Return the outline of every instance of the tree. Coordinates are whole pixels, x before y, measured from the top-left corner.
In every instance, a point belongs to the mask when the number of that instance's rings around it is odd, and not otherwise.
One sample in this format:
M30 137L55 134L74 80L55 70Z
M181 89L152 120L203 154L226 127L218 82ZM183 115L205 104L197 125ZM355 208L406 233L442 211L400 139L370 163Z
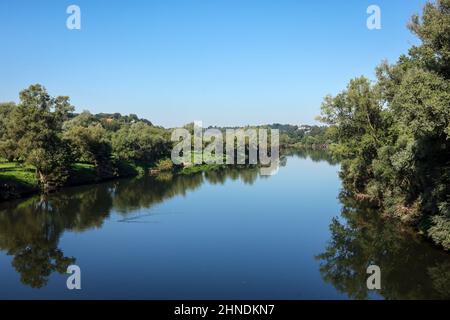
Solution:
M377 157L377 149L380 145L384 126L382 114L382 107L376 91L368 79L362 77L351 80L346 89L335 97L327 96L322 105L322 113L319 120L330 125L329 134L334 135L330 137L342 146L339 149L340 155L352 159L352 161L344 161L343 166L347 179L352 181L353 186L358 190L363 190L365 185L372 176L371 162Z
M112 136L112 145L114 154L120 159L128 161L132 161L150 164L157 160L169 156L172 144L169 139L167 131L161 128L155 127L142 122L138 122L130 125L125 125Z
M329 124L338 144L334 149L347 159L342 162L342 176L345 182L351 185L356 193L371 199L381 207L381 211L419 229L436 243L446 249L450 250L450 72L450 0L442 0L425 5L422 17L414 16L409 27L421 39L421 44L410 49L408 55L402 55L396 64L390 66L386 61L376 69L377 81L373 86L364 78L353 79L345 90L335 97L327 96L322 106L322 121Z
M73 118L65 122L63 128L66 131L71 129L72 127L77 126L87 127L91 125L98 124L99 122L97 118L88 111L83 111L83 112L77 115Z
M445 78L450 80L450 0L437 0L435 3L429 2L425 5L422 17L414 15L409 24L409 29L419 37L422 42L420 46L413 46L410 51L411 58L419 63L422 68L436 72Z
M68 144L62 138L62 126L64 121L68 119L69 114L73 109L69 102L69 98L60 96L55 98L51 97L47 92L45 88L38 84L31 86L20 93L20 104L13 109L8 120L6 132L9 138L17 142L17 156L36 168L36 172L43 189L48 190L63 183L68 176L68 171L73 160Z
M16 106L14 103L1 103L0 106L0 158L3 158L11 162L17 159L18 155L17 150L17 142L9 137L7 128L10 118L12 112Z
M106 130L99 124L84 127L79 125L72 126L65 134L66 139L71 143L74 148L76 157L84 161L89 162L94 164L99 178L105 178L112 177L113 173L111 161L111 144L107 137L108 136Z

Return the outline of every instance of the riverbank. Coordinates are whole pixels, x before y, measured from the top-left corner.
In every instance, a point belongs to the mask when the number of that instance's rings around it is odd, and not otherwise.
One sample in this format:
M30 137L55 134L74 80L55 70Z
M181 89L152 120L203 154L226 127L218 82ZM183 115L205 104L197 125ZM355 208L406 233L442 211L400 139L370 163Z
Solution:
M5 163L0 163L0 201L6 201L25 197L39 193L42 191L35 173L35 169L31 166L22 165L18 163L7 162ZM140 175L145 173L146 167L134 164L121 162L117 162L114 168L114 175L107 177L99 177L93 164L78 163L74 164L70 170L70 176L62 188L83 185L94 184L114 179L127 178Z
M175 166L170 159L163 159L151 164L138 164L122 161L114 161L113 169L114 174L107 177L99 177L93 164L79 163L74 164L70 170L69 178L61 189L68 187L95 184L115 179L129 178L148 174L165 179L174 175L191 175L203 172L222 170L229 166L224 164L210 164ZM34 194L42 192L33 166L28 166L13 162L0 162L0 202L27 197ZM316 160L322 160L324 148L312 148L298 145L282 148L282 157L291 154L295 154L302 157L306 157L306 154ZM234 165L233 167L242 169L252 167L255 165ZM338 162L329 155L327 161L334 162Z
M56 191L57 192L68 187L95 184L115 179L130 178L149 174L157 177L168 175L191 175L203 172L226 169L226 165L212 164L207 164L187 166L176 166L168 165L169 159L165 159L155 164L147 166L130 163L120 162L116 163L114 168L115 174L110 177L99 177L94 166L91 164L77 163L72 167L70 176L65 185ZM26 166L15 163L0 163L0 202L22 198L42 192L34 168L30 166Z

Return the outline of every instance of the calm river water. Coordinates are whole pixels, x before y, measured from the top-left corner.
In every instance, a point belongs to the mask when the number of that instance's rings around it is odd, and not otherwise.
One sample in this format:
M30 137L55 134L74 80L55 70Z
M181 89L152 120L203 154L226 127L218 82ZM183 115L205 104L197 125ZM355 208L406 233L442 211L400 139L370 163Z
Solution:
M0 204L0 299L110 299L383 299L450 298L450 256L391 224L383 224L372 209L360 208L342 192L338 165L319 152L309 154L298 152L285 158L277 174L269 177L260 176L257 169L233 169L186 176L122 180L96 185L71 188L45 198L41 196ZM368 291L366 269L371 263L380 266L382 274L382 290ZM67 266L75 264L81 268L81 290L69 291L66 286Z

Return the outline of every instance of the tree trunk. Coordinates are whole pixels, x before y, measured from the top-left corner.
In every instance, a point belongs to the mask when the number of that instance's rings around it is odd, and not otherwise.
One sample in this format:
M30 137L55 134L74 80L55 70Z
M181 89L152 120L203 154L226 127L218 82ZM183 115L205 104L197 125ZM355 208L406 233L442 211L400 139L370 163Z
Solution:
M38 171L38 175L40 184L43 192L46 193L52 192L56 190L56 187L53 180L52 182L48 174L46 174L41 171Z

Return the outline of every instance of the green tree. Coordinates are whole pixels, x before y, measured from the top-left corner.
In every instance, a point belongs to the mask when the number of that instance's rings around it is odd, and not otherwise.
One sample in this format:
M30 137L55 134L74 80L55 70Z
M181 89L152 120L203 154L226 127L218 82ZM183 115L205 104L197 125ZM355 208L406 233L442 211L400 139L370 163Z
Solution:
M3 158L11 162L18 158L17 145L17 141L11 139L8 133L7 127L9 122L11 118L11 114L13 110L16 106L14 103L1 103L0 106L0 158Z
M168 132L164 129L152 126L142 122L138 122L130 125L125 125L112 136L112 145L114 154L120 159L128 161L133 161L143 163L152 163L159 159L169 156L172 144L169 139Z
M412 47L410 51L411 58L419 63L422 68L436 72L445 78L450 80L450 0L438 0L435 2L429 2L424 6L422 17L418 15L414 15L411 20L408 28L419 37L421 41L421 45Z
M77 115L73 118L65 122L63 128L65 131L69 130L73 127L78 126L86 127L100 123L97 118L88 111L83 111L83 112Z
M75 153L78 159L94 164L99 178L107 178L113 176L113 172L111 158L111 142L109 141L107 131L99 124L94 125L89 125L88 127L78 126L73 126L65 132L65 137L74 147Z
M338 144L333 150L346 158L342 164L342 178L363 198L369 198L379 205L384 212L420 229L435 242L446 249L450 249L450 50L450 0L442 0L426 4L422 17L414 16L409 27L421 39L421 44L410 49L408 55L402 55L396 64L390 65L385 61L376 70L377 82L373 85L363 78L352 80L346 90L334 97L326 97L322 107L322 115L320 119L331 126L329 132L333 134Z
M35 167L38 178L44 190L47 190L62 184L68 176L68 171L73 160L71 154L68 144L62 138L62 126L64 121L68 119L70 113L73 109L69 102L69 98L60 96L55 98L51 97L47 92L45 88L38 84L31 86L20 93L20 104L13 109L7 123L7 134L10 139L17 142L17 155L27 163Z

